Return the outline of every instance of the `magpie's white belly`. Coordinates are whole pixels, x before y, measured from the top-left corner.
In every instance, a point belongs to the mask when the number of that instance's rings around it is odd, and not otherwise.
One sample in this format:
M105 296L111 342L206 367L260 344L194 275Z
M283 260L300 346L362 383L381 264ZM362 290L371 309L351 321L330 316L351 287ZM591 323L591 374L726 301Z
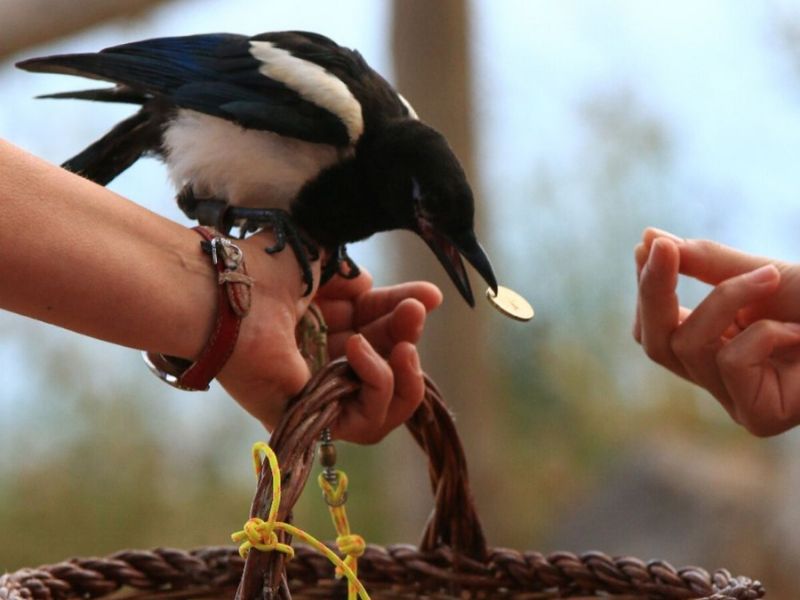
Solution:
M245 129L227 120L182 108L164 131L165 158L172 180L179 189L190 183L196 196L228 200L230 205L287 209L301 187L325 168L343 159L348 151L324 144L315 144L265 131Z

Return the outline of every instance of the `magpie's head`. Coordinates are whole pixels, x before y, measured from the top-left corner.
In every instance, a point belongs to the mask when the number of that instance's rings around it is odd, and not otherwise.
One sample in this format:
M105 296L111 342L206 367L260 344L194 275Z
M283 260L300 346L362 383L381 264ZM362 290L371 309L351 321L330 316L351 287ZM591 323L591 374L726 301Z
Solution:
M418 234L429 246L441 263L463 297L473 307L474 299L462 256L475 268L493 290L497 292L497 282L489 259L477 240L474 231L474 198L464 171L444 137L432 128L418 121L405 120L386 127L372 149L373 171L373 188L384 212L390 217L392 226L405 228Z

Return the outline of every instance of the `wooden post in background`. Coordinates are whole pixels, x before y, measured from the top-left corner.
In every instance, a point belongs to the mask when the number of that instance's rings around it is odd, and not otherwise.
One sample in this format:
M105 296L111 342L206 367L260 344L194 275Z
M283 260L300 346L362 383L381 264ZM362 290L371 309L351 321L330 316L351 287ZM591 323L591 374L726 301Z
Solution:
M435 282L444 291L445 303L429 320L422 345L423 367L441 387L446 401L453 408L468 457L474 490L495 488L502 476L495 473L496 453L496 413L500 403L491 390L487 335L487 318L490 310L483 297L486 285L473 270L471 276L477 304L474 310L467 306L428 247L414 236L399 234L393 236L393 255L401 257L391 265L396 281L423 279ZM480 200L481 192L474 160L469 3L464 0L395 0L393 4L392 41L396 87L411 103L422 120L442 132L450 143L465 169L476 196L476 217L478 238L486 245L487 233ZM489 517L488 498L479 492L475 495L483 516Z

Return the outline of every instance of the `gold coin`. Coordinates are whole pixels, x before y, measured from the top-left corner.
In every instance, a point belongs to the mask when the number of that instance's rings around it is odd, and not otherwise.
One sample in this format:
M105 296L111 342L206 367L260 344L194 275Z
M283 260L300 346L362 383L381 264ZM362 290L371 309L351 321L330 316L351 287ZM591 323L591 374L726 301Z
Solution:
M534 316L534 309L521 295L506 287L502 286L498 286L498 291L495 296L491 288L487 289L486 295L489 302L505 315L519 321L530 321Z

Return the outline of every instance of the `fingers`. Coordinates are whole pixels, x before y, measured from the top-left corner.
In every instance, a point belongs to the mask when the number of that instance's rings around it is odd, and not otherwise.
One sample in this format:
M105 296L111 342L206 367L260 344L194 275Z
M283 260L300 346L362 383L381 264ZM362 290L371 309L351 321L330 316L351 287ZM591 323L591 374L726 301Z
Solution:
M360 333L364 335L370 343L382 356L387 357L397 343L406 342L416 344L422 336L427 313L423 305L415 299L407 299L402 302L389 314L382 317L360 329ZM344 353L345 345L354 332L350 330L329 334L328 340L331 356L339 356Z
M319 289L318 297L322 298L344 300L352 299L362 294L367 292L372 288L373 280L370 274L364 269L360 269L360 275L353 279L349 279L339 276L335 276Z
M388 362L381 358L362 335L351 336L347 343L346 354L349 362L363 383L358 398L347 404L333 430L335 437L358 443L369 444L378 442L394 428L406 420L414 411L421 401L424 393L424 383L416 350L412 344L399 344L392 352Z
M674 333L671 340L671 349L692 380L709 391L724 404L728 405L731 401L717 364L717 354L723 346L723 337L736 318L737 312L743 307L768 296L776 290L780 282L780 272L772 265L766 265L752 272L734 277L716 286Z
M377 353L362 335L354 335L347 341L346 354L349 363L362 382L362 387L355 406L350 406L341 416L334 429L337 436L358 443L373 443L379 440L378 428L384 423L393 393L394 383L394 376L390 367Z
M671 346L671 336L680 324L681 312L676 292L679 263L679 252L676 244L669 239L659 238L653 241L647 260L642 269L639 284L639 301L640 341L644 350L651 359L681 376L688 377L685 369L673 352Z
M424 326L427 313L439 306L443 295L435 285L424 282L412 282L389 287L374 289L350 300L325 298L319 300L318 304L324 315L329 329L329 349L332 356L340 356L344 353L346 341L356 332L362 332L382 356L388 356L396 343L406 341L415 343L420 339Z
M741 274L752 271L766 264L773 262L766 258L746 254L716 242L705 240L688 240L681 246L681 272L707 283L716 284Z
M746 254L714 242L703 240L683 240L660 230L648 229L634 252L639 284L637 313L632 332L650 357L659 363L711 392L737 421L757 436L775 435L800 423L800 324L794 324L798 315L794 309L800 278L794 266ZM693 312L680 307L675 292L679 272L716 286Z
M800 344L800 324L761 320L748 327L720 350L716 360L732 402L729 410L734 419L756 435L765 436L778 434L800 423L800 362L796 353L789 361L781 365L781 359L774 356L777 349Z
M650 247L644 245L644 243L640 243L635 248L634 253L636 268L637 286L641 281L641 275L645 265L649 257ZM641 325L641 294L637 294L636 308L634 318L633 331L632 331L634 339L640 344L642 340ZM679 305L679 318L677 322L682 323L691 311Z
M737 317L737 324L742 327L765 317L787 322L800 321L800 309L794 299L800 295L800 266L744 253L716 242L705 240L683 240L664 231L653 228L649 228L644 231L642 245L648 250L656 239L665 237L676 242L680 251L680 273L712 285L716 285L728 279L754 270L767 264L774 264L781 273L781 290L766 301L748 307ZM647 252L637 248L637 255Z
M317 297L318 304L324 315L329 328L328 346L331 356L345 355L362 382L361 391L356 399L348 404L333 429L337 437L358 443L375 443L410 417L421 401L424 394L424 382L415 345L421 337L427 314L442 303L442 294L435 285L425 282L413 282L371 290L372 281L367 274L361 281L336 278L321 289Z
M642 244L644 245L648 252L651 247L653 242L657 239L662 238L670 240L679 245L686 241L682 238L664 230L653 227L648 227L643 231L642 238Z
M385 437L388 433L408 420L416 410L422 401L425 391L425 384L418 354L415 346L409 342L396 345L388 361L394 374L395 386L394 395L381 430L381 438Z
M641 273L649 255L649 247L643 243L639 243L634 250L634 256L636 268L636 277L637 285L639 284L641 277ZM640 308L640 300L637 294L637 302L635 312L633 330L633 336L636 341L641 343L641 331Z
M361 331L378 351L385 356L390 352L397 343L404 342L417 343L422 335L427 313L424 305L416 299L405 299L388 315L384 316L361 328Z
M321 310L329 332L333 333L340 332L347 332L351 334L355 332L354 318L355 314L355 308L353 300L341 299L335 299L321 298L322 290L315 299L316 304Z
M709 294L696 308L676 334L676 343L683 345L683 338L693 338L697 344L708 344L718 340L729 326L734 323L739 309L768 295L777 288L780 282L780 273L774 265L766 265L751 272L734 277L719 284Z
M369 290L346 297L337 294L349 293L353 290L340 286L335 291L336 295L327 291L332 283L328 283L322 288L317 296L318 303L324 314L329 330L333 332L348 331L354 332L361 327L389 314L401 303L408 299L414 299L421 303L427 313L440 306L442 299L442 294L438 287L427 282L411 282L403 284Z
M391 286L377 288L359 298L356 305L356 326L363 325L381 317L389 312L402 301L412 298L420 302L428 313L433 310L441 304L443 296L438 287L429 282L417 281Z
M398 342L418 342L422 334L427 314L441 304L442 294L436 285L425 282L413 282L394 286L376 289L360 298L356 304L355 325L382 355L386 356Z
M643 234L643 245L648 249L656 239L670 239L680 247L680 272L704 282L714 285L738 275L751 271L771 262L769 259L744 253L714 241L702 240L681 239L668 232L654 228L647 228Z

